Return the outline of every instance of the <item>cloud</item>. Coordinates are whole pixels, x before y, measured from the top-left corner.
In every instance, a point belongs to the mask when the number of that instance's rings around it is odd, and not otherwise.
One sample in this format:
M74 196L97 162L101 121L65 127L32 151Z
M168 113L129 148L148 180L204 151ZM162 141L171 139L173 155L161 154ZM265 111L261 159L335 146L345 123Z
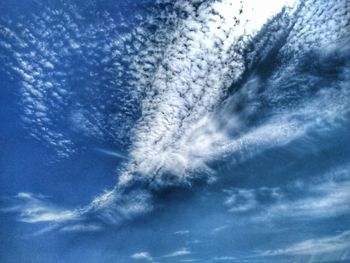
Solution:
M152 262L153 261L153 257L151 256L149 252L139 252L134 254L130 257L133 259L138 260L144 260Z
M13 206L1 210L7 212L13 212L18 213L18 220L24 222L29 223L33 223L48 222L57 223L74 220L78 218L79 214L78 210L67 210L57 206L50 202L46 197L39 195L35 195L31 193L21 192L11 200L17 203Z
M74 224L70 225L64 226L60 229L60 231L67 232L93 232L102 230L104 228L100 225L96 224Z
M329 172L318 177L318 179L300 180L289 186L298 193L297 196L289 195L284 188L270 188L264 187L256 189L247 189L233 188L223 191L228 195L224 201L224 205L228 207L228 211L236 214L240 214L246 212L252 212L247 217L254 221L266 221L290 218L295 220L316 219L334 217L341 215L345 215L350 213L350 206L348 205L350 201L350 176L347 164L345 166L334 168Z
M197 262L202 261L202 259L182 259L181 262Z
M253 209L257 206L257 203L254 190L238 189L230 193L230 196L225 200L224 204L229 207L230 207L229 211L232 212L244 212Z
M237 213L241 213L246 212L260 208L261 204L261 200L262 198L270 202L274 202L282 197L281 190L278 188L272 188L262 187L258 189L254 189L232 188L223 191L228 195L224 201L224 205L228 207L230 212Z
M127 220L129 220L141 215L149 212L153 210L153 197L149 191L141 189L131 187L131 189L114 189L106 192L95 198L88 206L84 207L84 214L89 216L96 217L100 220L105 223L112 224L120 224Z
M209 175L211 171L206 162L218 157L232 148L231 139L215 120L218 115L212 114L214 108L222 102L228 88L241 77L245 70L245 59L240 51L248 47L251 40L270 18L282 11L285 3L276 1L262 9L255 8L255 1L246 1L244 4L231 0L204 3L197 11L191 3L179 2L175 4L176 8L185 9L189 12L187 18L176 18L182 21L182 26L169 30L168 25L158 27L165 30L167 51L165 54L154 49L165 48L145 39L146 53L136 53L132 67L137 81L136 86L144 87L141 105L142 115L133 130L129 158L115 188L96 197L90 204L75 211L67 211L82 220L86 217L92 217L105 222L116 224L153 210L151 188L188 183L192 178L194 171L203 171L203 175ZM74 120L85 128L94 124L97 117L89 118L89 113L78 108L72 109ZM149 85L142 66L150 64L157 69L151 74L147 73L153 81ZM137 32L144 35L143 29L138 27ZM161 29L154 34L164 36ZM140 62L151 59L149 64ZM78 48L73 48L71 52L77 52ZM286 15L291 10L284 9ZM124 36L130 40L132 35ZM240 12L241 8L245 8L245 12ZM242 22L237 24L236 19ZM93 131L92 127L87 130Z
M214 234L222 231L227 229L231 227L230 225L222 225L220 226L216 227L212 230L212 234L213 232Z
M55 205L46 197L41 195L29 193L20 193L16 196L9 199L14 204L2 209L2 212L15 213L19 221L27 223L55 223L54 227L49 228L49 230L59 230L65 232L98 231L104 229L103 224L120 224L126 220L129 220L135 217L153 210L151 196L149 192L136 189L123 194L113 192L116 190L107 191L103 194L95 198L89 205L79 208L71 210ZM95 223L91 223L92 219ZM48 232L44 230L42 233Z
M172 258L177 257L184 256L192 254L190 250L187 248L182 248L178 250L168 254L167 254L161 257L164 258ZM144 252L139 252L132 255L131 258L135 259L136 260L146 260L152 262L154 262L155 258L151 256L152 255L148 252L142 251ZM191 261L186 261L189 262L193 262Z
M342 12L341 9L346 8L345 5L346 1L338 1L333 3L311 0L303 2L304 6L298 11L298 23L295 23L291 31L288 36L286 43L282 48L283 55L291 55L295 57L306 51L322 47L320 48L327 50L328 47L332 46L336 43L340 43L349 37L346 26L345 25L349 19L348 14ZM305 27L305 24L309 24L311 27Z
M3 66L10 76L18 81L19 87L21 117L29 135L43 143L55 153L54 159L66 158L81 150L80 145L84 141L82 137L96 139L103 142L112 141L120 145L127 145L129 141L127 135L135 121L139 103L136 99L135 92L127 92L133 81L129 66L132 62L132 53L137 53L141 46L127 44L134 37L144 43L150 34L145 30L138 30L131 19L124 19L122 10L117 16L106 11L100 21L90 21L88 26L82 26L80 21L90 15L74 4L56 5L44 5L39 2L35 2L36 10L42 11L32 13L25 19L19 16L14 19L7 19L9 15L5 15L2 20L4 33L2 42L7 51L6 62ZM136 9L133 13L147 22L150 10L140 11ZM61 30L55 30L50 27L51 23L55 23ZM126 21L129 25L121 25L120 20ZM101 32L105 37L96 38ZM72 57L79 57L78 67L76 60ZM65 129L61 125L64 121ZM121 11L124 6L119 6Z
M217 256L219 257L214 257L213 260L216 261L233 261L237 260L237 257L227 256Z
M275 47L284 28L288 37L286 46L291 43L305 52L311 48L302 42L310 36L317 35L323 39L324 30L316 26L312 28L312 34L303 35L305 26L318 20L320 11L328 8L320 3L314 4L312 0L299 7L294 1L273 1L268 7L257 5L256 1L245 1L241 4L235 1L226 1L204 2L197 10L189 3L176 3L187 15L181 22L182 26L170 32L168 50L158 64L158 69L150 78L150 83L140 75L141 82L149 83L144 91L146 94L142 104L143 115L135 127L130 155L132 159L124 174L120 178L121 183L134 179L133 174L140 174L145 178L149 177L155 185L187 183L196 171L201 174L212 172L206 163L224 156L235 154L242 160L269 148L286 144L305 135L312 129L318 129L322 122L335 122L348 112L349 95L346 88L339 93L334 89L324 95L305 97L302 90L294 107L289 107L283 99L295 96L295 91L288 87L291 75L293 80L301 83L295 88L311 89L309 81L305 81L297 74L302 54L296 52L299 56L277 68L267 83L254 83L254 78L231 94L227 94L227 89L238 81L242 75L250 69L246 67L247 61L254 61L262 50L270 50ZM268 102L269 112L265 121L251 127L246 125L258 114L263 100ZM307 17L311 16L315 21L304 21L303 16L293 16L296 9ZM240 111L213 111L226 106L230 108L240 108ZM245 50L251 44L256 49L244 56L240 50ZM290 24L298 24L298 31L288 30ZM260 38L253 39L261 29L265 36ZM270 19L272 30L268 27L263 28ZM223 104L223 99L228 97L228 106ZM232 131L236 131L236 136L228 136ZM258 43L249 43L252 39ZM285 109L281 112L281 103ZM230 121L230 125L221 125ZM282 48L282 54L287 51ZM337 98L332 98L335 93Z
M344 10L340 2L335 8L309 1L299 7L296 1L272 1L267 5L261 5L252 0L241 2L233 0L204 1L199 7L187 1L178 1L174 3L172 11L182 11L186 16L177 17L162 10L161 17L168 17L156 26L151 11L148 18L143 16L145 27L137 26L130 32L115 35L117 25L110 14L106 14L108 22L96 25L81 33L75 20L80 14L72 7L62 23L53 10L46 10L45 14L73 34L67 36L69 45L56 41L51 51L48 39L62 39L59 31L46 33L47 27L43 22L34 23L28 30L8 30L10 35L27 45L26 40L41 57L39 66L30 54L15 53L17 64L13 69L23 81L22 94L25 120L30 124L32 136L40 139L61 150L63 156L68 156L75 151L75 144L69 131L56 130L62 121L61 114L53 116L54 112L69 113L76 128L86 136L113 141L125 141L125 134L131 134L128 158L114 188L94 198L91 203L79 209L70 210L59 207L39 198L27 198L25 204L12 209L19 213L19 220L30 223L83 221L88 217L110 223L117 224L148 212L154 208L153 192L160 188L191 183L193 179L210 176L212 172L208 163L226 158L243 161L269 148L285 145L296 139L307 136L310 131L325 132L324 126L333 127L349 112L349 82L344 72L342 80L324 88L318 80L311 86L310 76L304 75L300 78L298 70L305 51L315 48L312 43L321 42L325 44L341 37L345 29L329 37L335 21L344 23L344 16L329 16L334 12L338 14ZM113 91L119 87L127 87L126 95L116 102L120 94L113 93L111 97L101 96L99 87L106 88L111 86L104 83L94 83L97 73L91 72L88 80L92 83L82 91L95 100L87 105L80 101L70 109L66 107L77 98L64 83L73 77L74 71L56 72L57 76L47 82L44 72L58 70L57 62L66 61L63 55L86 58L85 62L90 68L98 65L93 55L82 56L82 47L86 50L104 54L101 60L107 80L127 74L128 80L112 83ZM341 213L346 211L344 200L348 200L348 186L342 185L338 194L333 194L320 184L314 193L320 197L307 196L304 200L281 202L268 208L268 215L275 216L293 211L301 215L316 214L329 209ZM249 70L276 46L281 40L284 44L279 53L283 58L291 49L295 52L292 59L284 61L265 82ZM230 195L225 202L232 212L252 211L258 204L257 193L246 189ZM107 33L108 41L99 42L95 36L101 32ZM106 114L118 104L119 113L112 116ZM238 87L234 87L246 73L248 80ZM46 39L32 39L31 31ZM155 26L156 30L153 34L146 30L148 26ZM322 41L314 41L313 35L321 36ZM326 30L318 26L318 22L330 28ZM103 151L125 160L118 154ZM321 90L316 93L308 93L309 90ZM62 68L71 68L69 62ZM285 98L292 98L291 102L286 103ZM135 41L135 47L131 47L129 43ZM49 105L57 105L54 111ZM304 28L313 28L306 32Z
M224 133L219 131L219 127L210 118L210 112L221 103L229 87L239 79L245 71L245 58L241 51L247 48L251 40L267 22L287 6L293 6L293 1L273 1L270 5L258 8L255 1L246 0L242 3L232 0L205 2L197 10L192 4L185 2L179 2L175 4L187 14L186 18L181 21L181 26L168 33L171 40L156 72L151 76L152 82L145 89L146 96L142 103L142 109L143 115L134 129L133 143L130 153L132 161L121 178L120 182L125 183L133 179L132 174L141 174L144 178L151 177L154 184L173 184L187 182L192 171L208 171L206 162L219 153L223 143L227 144L229 140ZM290 9L286 8L284 12L289 14ZM141 81L146 82L141 75ZM239 12L243 8L245 12Z
M113 151L105 149L96 148L96 152L97 151L106 155L114 157L121 159L123 159L127 160L128 158L124 155L119 152L115 151Z
M192 254L192 252L187 248L181 248L181 249L165 255L162 257L167 258L176 257L188 255Z
M191 232L188 230L180 230L173 233L176 235L187 235Z
M336 235L305 240L288 246L284 248L280 249L264 251L261 255L264 256L289 256L306 257L310 258L310 262L326 262L338 260L341 261L345 261L350 259L350 231L345 231L337 235Z
M350 214L350 209L349 205L350 199L350 180L345 182L329 182L316 185L311 189L305 193L305 196L294 201L284 200L273 205L264 210L264 214L258 217L258 219L267 220L288 217L294 218L298 220L302 220L306 218L320 218L335 217L341 215Z

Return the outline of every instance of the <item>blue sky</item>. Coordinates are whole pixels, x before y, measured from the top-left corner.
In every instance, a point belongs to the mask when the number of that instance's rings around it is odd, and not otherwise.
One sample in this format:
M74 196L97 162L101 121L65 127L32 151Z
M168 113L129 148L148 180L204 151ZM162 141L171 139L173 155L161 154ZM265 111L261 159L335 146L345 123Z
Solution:
M203 262L348 262L350 258L350 197L349 92L350 20L347 1L339 0L331 4L319 0L297 1L272 1L268 7L254 0L180 1L23 1L0 2L0 85L0 236L0 261L5 263L16 262Z

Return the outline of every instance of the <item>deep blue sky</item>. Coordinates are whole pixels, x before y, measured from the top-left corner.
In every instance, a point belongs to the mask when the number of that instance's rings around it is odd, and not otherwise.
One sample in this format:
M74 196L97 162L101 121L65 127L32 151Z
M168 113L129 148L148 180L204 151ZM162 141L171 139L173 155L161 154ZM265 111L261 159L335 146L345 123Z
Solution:
M269 11L251 0L240 3L233 1L156 2L152 1L27 1L0 1L0 261L4 263L103 262L350 262L350 140L350 117L348 107L350 100L350 29L349 6L345 0L337 0L331 7L323 1L307 1L290 9L279 9L254 31L260 20L247 14L252 6L262 15Z

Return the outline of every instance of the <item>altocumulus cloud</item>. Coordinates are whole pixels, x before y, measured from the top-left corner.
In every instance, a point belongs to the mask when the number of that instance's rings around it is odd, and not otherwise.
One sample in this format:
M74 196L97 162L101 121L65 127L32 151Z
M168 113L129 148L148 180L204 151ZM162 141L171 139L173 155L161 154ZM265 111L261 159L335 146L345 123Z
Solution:
M163 39L164 43L145 39L145 30L139 27L131 34L119 37L117 43L124 43L134 36L140 36L147 47L130 58L132 81L128 84L139 89L136 96L139 100L141 115L132 130L130 151L124 167L114 188L94 198L90 204L74 210L63 209L32 196L25 197L25 204L11 209L19 214L19 219L27 223L50 222L69 224L75 220L82 221L91 216L106 223L119 224L136 216L152 211L154 198L152 191L168 186L183 185L200 176L209 176L212 172L208 165L210 161L237 154L240 159L248 158L268 148L283 145L308 134L309 130L319 130L320 124L336 125L349 111L348 75L343 71L341 83L333 89L298 98L295 104L281 111L279 106L285 97L293 97L288 84L291 73L297 71L304 53L314 49L334 50L329 43L344 41L345 29L330 35L335 24L346 24L347 13L342 12L344 1L337 1L333 8L320 1L306 1L301 5L296 1L270 1L267 6L252 0L242 2L230 0L204 1L199 7L190 2L176 1L173 6L187 15L183 17L175 17L177 27L164 23L155 34L154 39ZM332 195L333 186L319 184L314 190L321 198L310 197L302 202L290 201L271 206L267 209L269 217L291 209L302 215L309 213L322 215L320 211L335 207L341 212L346 210L344 200L348 200L349 185L342 183L338 195ZM251 76L241 89L231 95L229 89L242 78L252 65L272 49L279 38L286 35L285 44L280 51L280 55L291 55L292 59L284 65L263 84L258 77ZM46 99L44 87L35 85L37 74L27 67L24 58L20 55L17 72L24 80L24 101L29 105L36 105L33 112L30 106L25 116L30 121L33 114L43 119L40 123L50 122ZM247 189L225 200L232 212L247 211L257 206L256 194ZM71 114L78 130L92 132L97 138L107 132L101 128L87 129L94 121L90 114L77 110ZM55 133L49 129L50 133L45 138L53 145L62 145L67 154L73 150L72 142L61 133ZM270 102L264 121L252 126L247 124L260 112L261 100ZM58 95L53 100L60 100L60 105L65 103L64 97L65 87L54 85ZM294 75L293 80L299 83L298 87L306 89L311 84ZM69 51L73 53L80 49L76 39L71 39ZM276 29L261 37L260 32L268 26ZM38 124L34 136L47 130ZM106 49L113 52L119 49L117 45ZM231 109L241 108L241 101L247 102L241 111ZM321 42L310 38L315 35L321 36ZM49 61L54 68L58 58ZM48 63L42 63L49 70L53 69ZM322 200L322 208L315 204ZM151 16L143 19L152 21ZM239 198L246 200L241 204ZM125 69L120 65L121 73ZM102 127L103 121L98 118ZM305 33L305 28L311 29ZM257 45L251 45L255 40Z

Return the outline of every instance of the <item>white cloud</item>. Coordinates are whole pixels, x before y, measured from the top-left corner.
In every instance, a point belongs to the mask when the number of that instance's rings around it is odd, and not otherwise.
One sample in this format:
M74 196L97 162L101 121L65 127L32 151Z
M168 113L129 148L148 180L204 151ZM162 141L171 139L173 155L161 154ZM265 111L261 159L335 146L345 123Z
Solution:
M119 22L114 21L113 16L106 12L101 20L95 21L85 27L80 24L79 20L84 19L80 8L73 4L53 8L36 2L40 14L35 12L25 21L18 16L16 22L10 19L3 29L5 34L2 44L9 52L8 62L4 63L4 69L19 80L21 101L22 118L30 136L40 141L57 153L52 159L66 158L81 150L77 142L77 135L82 135L102 141L112 141L122 144L127 142L127 134L134 120L132 114L137 111L136 107L135 96L130 94L125 95L132 81L126 71L132 57L131 53L137 53L136 47L127 44L135 34L143 42L147 37L139 35L131 24L122 28L124 33L118 32L121 26ZM72 126L67 123L64 129L60 124L71 111ZM70 58L77 56L81 59L78 68ZM90 98L87 104L78 93ZM98 74L92 70L98 67L104 74ZM94 37L102 32L107 37L103 38ZM59 30L54 30L48 25L55 24ZM113 114L105 110L112 105ZM74 112L82 109L85 111L80 115ZM122 96L119 87L123 88ZM87 83L81 82L82 77ZM75 83L84 83L80 86ZM147 17L141 17L147 21Z
M229 211L232 212L244 212L256 208L257 204L258 204L255 195L255 191L250 189L251 190L242 189L238 189L234 192L231 192L229 197L225 200L224 204L229 207Z
M218 0L205 2L196 11L193 5L185 1L176 2L174 6L187 12L186 19L174 18L178 27L174 28L169 25L159 26L151 41L147 36L148 32L143 28L138 28L133 32L115 36L107 46L95 41L84 47L89 51L101 47L121 60L114 61L120 75L124 71L122 64L131 64L133 82L128 83L135 91L137 99L142 98L142 115L134 129L129 160L114 189L100 195L90 204L78 210L62 209L39 199L32 199L18 209L20 220L28 222L63 222L79 218L91 213L105 221L116 223L153 210L152 195L149 190L129 191L128 187L136 180L150 182L158 187L190 182L193 171L201 171L201 175L211 173L206 162L225 156L237 156L239 160L249 158L268 148L284 145L307 134L310 129L318 130L325 122L328 128L349 112L349 99L348 83L343 83L344 88L328 89L311 98L300 100L296 110L291 106L284 110L272 106L266 120L250 127L246 123L248 117L259 111L259 80L253 77L242 87L231 95L226 105L222 102L228 95L229 86L238 81L247 70L246 63L253 61L261 50L270 50L268 44L260 46L244 57L251 40L257 35L267 21L288 5L284 16L295 25L289 35L283 53L289 48L294 51L315 42L312 36L334 31L322 29L324 24L330 27L335 20L318 15L322 11L332 10L337 13L345 8L330 9L324 6L312 6L313 2L308 0L301 16L294 16L294 1L272 1L267 5L253 1ZM72 46L64 48L60 42L55 43L54 50L48 48L48 42L33 39L35 53L25 54L15 53L19 64L12 68L23 80L23 102L25 110L24 119L34 126L33 136L39 138L62 150L66 157L74 151L74 143L64 133L56 131L53 119L47 105L67 105L72 98L68 88L60 81L50 81L49 88L42 74L44 69L53 70L48 63L56 66L62 57L57 54L80 55L79 45L85 45L80 38L101 31L106 25L97 26L96 31L82 33L74 21L75 13L66 16L68 20L60 28L68 28L74 33L69 40ZM302 214L337 208L338 213L345 210L343 199L348 200L348 187L344 185L339 194L332 194L320 186L316 191L322 198L308 197L308 205L297 201L277 205L269 209L270 214L286 211L288 207ZM81 130L92 132L96 136L101 133L115 140L119 133L120 123L125 123L123 118L113 116L114 123L101 119L103 103L97 103L90 112L73 116ZM247 201L245 205L237 205L237 196L227 200L232 210L248 211L257 204L250 192L243 192ZM135 50L136 56L124 56L133 52L127 43L133 37L138 38L147 46L143 51ZM268 102L280 102L276 88L271 84L263 94ZM21 31L19 39L32 40L34 28ZM33 62L36 52L42 55L41 61L47 61L42 67ZM37 24L39 35L47 36L45 24ZM115 22L107 13L111 23L106 32L114 32ZM276 25L280 28L288 28L289 23L282 19ZM230 107L242 108L242 102L246 103L240 113L230 111ZM274 32L266 37L274 39L281 34ZM311 34L305 34L305 27L312 27ZM321 27L316 26L320 18L324 22ZM333 42L341 33L330 36ZM51 17L52 10L46 10L47 17ZM70 78L62 72L57 73L62 77ZM113 72L113 68L105 68L105 72ZM96 95L98 91L86 89ZM283 78L277 73L274 78ZM106 55L103 61L110 61ZM322 41L329 38L327 33ZM306 13L311 13L309 20ZM10 35L17 35L10 30ZM290 71L295 70L292 64Z
M312 190L308 191L304 197L294 201L283 201L272 206L265 211L262 218L291 217L302 219L305 217L313 217L317 218L326 217L332 217L350 213L350 209L349 205L350 199L350 181L345 182L333 182L315 185Z
M265 221L276 220L286 218L292 218L296 220L315 219L333 217L350 214L350 174L348 169L348 165L335 168L329 172L313 179L305 180L298 180L292 185L298 193L297 197L291 196L284 192L284 188L272 188L246 189L232 188L225 191L228 195L224 201L224 205L228 207L228 211L235 213L240 213L248 211L254 212L248 217L254 221ZM264 197L265 201L259 201L259 196Z
M90 231L98 231L103 228L101 224L90 223L85 220L91 216L105 223L119 224L124 221L148 212L152 210L151 194L146 191L135 190L123 195L112 190L113 191L107 191L103 194L97 197L88 205L84 207L72 210L66 209L56 205L43 196L30 193L20 193L11 199L15 204L1 210L4 212L9 212L17 214L17 220L27 223L38 223L42 222L51 223L57 223L53 229L58 229L65 232Z
M123 159L127 160L128 158L124 155L121 153L117 151L107 150L109 149L104 149L96 148L95 150L102 153L110 156L115 157L119 159Z
M214 234L225 230L231 227L229 226L231 225L224 224L226 225L223 225L216 227L212 230L212 234L213 232Z
M79 224L74 224L65 226L60 229L60 231L67 232L93 232L102 230L102 226L101 225L93 224L81 224L77 223Z
M133 254L131 257L132 259L139 260L153 261L153 257L151 256L149 252L140 252Z
M123 196L127 187L135 180L148 181L161 187L168 184L172 185L187 182L191 179L191 172L198 170L204 171L204 175L211 172L205 162L226 153L236 151L237 147L245 138L237 140L233 146L232 140L215 119L219 116L210 114L226 95L225 90L243 75L245 61L240 51L244 49L249 43L249 39L256 35L264 24L285 6L285 2L276 2L260 10L254 7L255 1L247 1L242 5L236 1L224 0L211 3L205 3L195 12L189 3L186 8L192 12L188 17L181 22L179 27L171 30L164 27L167 41L167 53L154 52L153 48L163 48L151 42L145 43L149 46L151 54L160 54L160 58L141 52L135 59L134 69L139 70L139 75L135 72L138 81L137 86L143 87L142 93L146 93L142 103L142 116L133 131L133 142L129 156L129 161L119 178L117 185L113 190L105 193L94 199L92 203L81 210L85 213L98 213L98 217L109 222L116 223L152 209L152 198L147 190L135 196L129 195ZM151 74L152 84L148 85L148 80L144 76L142 65L151 64L157 69ZM152 59L149 63L137 63L141 61ZM234 13L241 23L236 23ZM254 133L247 140L256 138ZM165 33L161 31L157 33L161 37ZM241 8L245 8L245 12L240 12ZM237 124L231 120L231 126ZM179 8L186 7L179 4ZM254 140L251 144L256 145Z
M221 0L223 1L204 2L197 11L189 3L181 2L184 6L178 3L179 7L187 10L189 14L174 31L168 32L172 41L167 47L167 51L151 79L153 83L145 88L146 96L142 104L143 116L135 128L134 141L130 154L133 160L121 178L120 182L125 183L133 179L133 172L141 174L145 177L151 177L154 183L164 184L169 183L179 183L187 181L189 173L194 170L206 170L206 162L219 153L222 146L228 142L225 132L221 132L215 123L209 120L208 112L212 111L223 99L229 86L241 77L245 69L245 60L239 50L245 49L249 42L269 19L281 11L284 6L294 4L283 1L274 1L262 8L258 8L255 1L245 1L241 3L231 0ZM171 173L170 178L165 175ZM243 8L245 12L239 12Z
M119 224L124 221L135 217L151 211L153 208L152 195L146 190L141 190L137 189L126 193L122 192L123 189L114 189L110 191L107 191L103 194L95 198L89 205L84 208L84 213L87 214L91 213L97 216L101 220L107 223Z
M227 207L229 212L238 213L242 213L256 210L260 209L263 205L259 199L260 198L264 198L269 204L274 203L280 200L283 195L280 188L275 188L261 187L257 189L232 188L224 190L227 195L226 200L225 198L224 205Z
M187 248L181 248L181 249L165 255L163 257L165 258L176 257L188 255L192 254L192 252Z
M289 54L287 55L297 56L301 53L319 48L326 50L331 46L341 43L348 38L348 29L345 25L349 19L347 14L341 10L347 9L345 5L346 1L338 1L331 3L312 0L308 0L303 3L304 7L299 10L298 15L299 19L297 20L288 36L286 44L282 49L283 54Z
M187 235L191 232L188 230L180 230L173 233L176 235Z
M4 212L13 212L18 213L18 220L24 222L29 223L52 222L56 222L56 223L74 220L76 220L80 215L78 210L68 210L58 207L51 203L48 199L43 196L37 196L31 193L20 192L14 199L16 201L16 205L3 209Z
M146 260L154 263L155 259L149 252L143 251L141 252L139 252L132 255L131 258L135 259L136 260ZM190 250L187 248L182 248L178 250L168 254L167 254L161 257L164 258L172 258L177 257L184 256L192 254ZM191 261L186 261L189 262L193 262ZM184 262L186 262L185 260Z
M345 231L340 234L332 236L322 237L311 239L306 240L293 244L281 249L271 250L266 251L261 254L263 256L297 256L308 257L309 261L306 262L325 262L334 261L338 260L345 261L350 259L350 231Z

